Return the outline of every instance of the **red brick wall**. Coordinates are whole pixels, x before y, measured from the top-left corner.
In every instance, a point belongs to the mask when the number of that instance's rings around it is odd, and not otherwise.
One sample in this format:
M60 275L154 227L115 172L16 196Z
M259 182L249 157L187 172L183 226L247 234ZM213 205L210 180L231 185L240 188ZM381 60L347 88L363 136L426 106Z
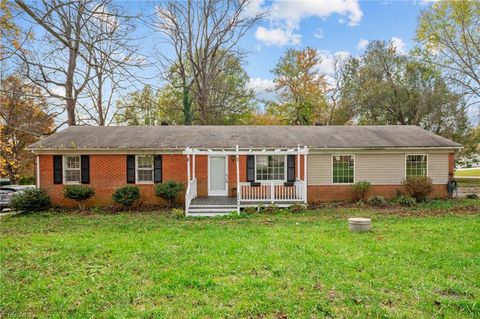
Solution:
M207 196L208 194L208 156L206 155L196 155L195 158L195 169L197 181L197 196L202 197ZM193 159L192 161L192 166L193 164Z
M126 155L105 155L90 155L90 185L95 191L95 196L86 203L90 206L99 205L114 205L111 197L116 188L126 185ZM60 184L53 184L53 155L40 155L40 186L48 192L52 199L53 205L68 206L74 206L76 203L63 197L63 191L64 185ZM163 181L173 180L182 183L186 188L187 175L186 168L187 162L185 156L180 154L163 155L162 163L163 167ZM154 195L154 184L135 184L140 188L141 204L152 205L163 204L163 201ZM182 202L184 198L184 194L179 195L179 201Z
M96 194L87 204L91 206L100 205L114 205L111 196L115 189L126 184L126 155L90 155L90 186L94 188ZM48 191L54 205L67 206L75 206L76 202L63 198L63 184L53 184L53 155L40 155L40 186ZM308 201L312 203L320 201L351 200L353 196L350 185L310 185L308 189ZM187 174L187 159L185 155L179 154L168 154L163 156L163 181L173 180L182 183L186 190ZM195 173L197 180L197 193L199 197L208 195L208 155L197 155ZM154 184L137 184L141 193L141 204L152 205L165 204L154 195ZM379 195L389 198L396 196L397 190L401 190L402 186L387 185L381 186L375 185L370 188L369 196ZM236 182L236 167L235 156L228 156L228 166L229 196L235 196ZM246 182L246 155L239 156L240 182ZM433 197L444 197L448 194L445 185L434 185ZM304 163L302 155L300 169L300 176L304 181ZM453 172L453 153L450 157L449 170ZM184 192L178 197L179 203L184 201ZM297 174L297 167L294 173Z

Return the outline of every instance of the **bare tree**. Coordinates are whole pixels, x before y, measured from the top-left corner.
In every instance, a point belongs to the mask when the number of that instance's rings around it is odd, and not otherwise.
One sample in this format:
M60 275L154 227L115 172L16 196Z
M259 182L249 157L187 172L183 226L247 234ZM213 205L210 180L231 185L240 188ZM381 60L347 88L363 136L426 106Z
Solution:
M335 54L333 62L333 71L331 75L331 81L330 85L327 91L327 99L329 111L328 117L326 120L326 125L344 124L344 121L338 119L337 113L339 108L341 96L341 92L343 85L343 70L345 62L345 58Z
M87 47L87 52L91 59L91 67L92 79L88 81L86 87L87 99L79 101L80 110L79 118L80 122L93 123L102 126L111 124L116 114L114 99L118 98L125 91L139 78L132 72L147 65L145 60L138 52L138 48L135 44L135 40L130 35L134 33L136 26L133 21L136 17L130 16L123 12L117 7L108 7L103 5L97 7L97 14L92 21L86 28L89 38L93 39L94 47Z
M222 67L224 58L231 54L239 56L243 53L238 46L239 41L251 27L257 23L262 17L263 13L247 14L247 10L252 1L248 0L210 0L194 1L190 0L180 1L173 0L162 3L157 9L157 20L155 25L158 30L164 34L167 44L173 48L174 54L173 58L161 53L164 74L164 78L168 81L171 76L171 72L175 72L181 79L181 86L183 93L183 100L185 124L191 124L192 116L190 95L192 94L199 112L200 123L205 124L210 123L209 105L212 83L223 71Z
M104 92L107 77L116 89L120 82L118 75L122 72L126 72L128 66L137 63L131 63L134 51L128 46L126 34L130 31L130 24L117 22L121 19L124 21L130 18L114 9L113 0L92 0L70 1L44 0L28 5L22 0L15 0L16 4L30 17L33 23L43 27L45 35L23 50L17 55L22 65L26 76L35 84L41 87L52 98L59 99L66 110L67 116L66 125L76 125L79 118L78 104L80 100L91 97L93 107L82 107L83 111L88 110L86 118L102 125L106 123L105 118L109 111L104 108L102 92ZM111 97L107 103L111 106ZM90 94L85 93L89 90Z
M76 103L79 96L85 87L90 77L90 57L81 54L82 46L89 43L84 37L83 29L91 16L88 7L93 5L93 1L63 2L43 0L39 6L25 4L23 0L15 0L18 6L24 10L37 24L43 27L46 32L40 43L36 43L27 50L21 50L20 58L27 76L33 83L40 86L47 92L49 96L63 100L66 106L67 120L67 125L76 125ZM82 56L87 63L83 63L83 69L79 60ZM43 49L40 53L38 48ZM59 88L64 90L60 93Z

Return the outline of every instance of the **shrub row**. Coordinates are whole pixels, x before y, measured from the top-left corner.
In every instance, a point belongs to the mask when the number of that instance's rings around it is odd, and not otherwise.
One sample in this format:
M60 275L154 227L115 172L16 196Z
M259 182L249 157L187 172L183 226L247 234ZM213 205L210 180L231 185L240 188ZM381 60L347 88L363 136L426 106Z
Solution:
M404 197L399 199L399 203L407 205L411 198L414 198L417 202L425 201L430 193L433 191L433 185L432 181L429 177L423 176L413 176L405 178L402 182L402 184L405 188L406 194L410 199L404 196ZM364 181L360 181L352 184L352 189L357 200L364 201L369 190L371 186L370 182ZM381 200L377 199L382 196L374 196L376 197L369 198L368 202L377 203L376 207L380 205Z
M408 207L413 205L417 202L425 201L433 189L432 180L428 177L416 176L418 177L408 177L401 182L405 189L407 194L398 194L392 203L403 206ZM19 211L39 211L48 209L51 205L49 196L44 189L30 188L12 197L11 204L12 208ZM126 185L116 189L111 198L117 203L128 209L132 207L134 203L140 199L140 191L138 187L133 185ZM167 182L155 185L155 195L165 200L170 208L174 206L178 195L183 189L183 185L172 180ZM94 196L95 193L92 187L81 185L69 185L64 188L64 197L70 199L75 200L78 204L80 210L85 210L85 201ZM352 185L353 192L358 200L363 201L372 206L383 207L387 205L387 201L381 196L365 198L371 185L368 181L361 181ZM290 210L294 212L302 211L306 208L302 205L293 205ZM267 212L274 207L268 207L263 209Z
M31 212L47 210L51 207L50 197L44 189L38 188L29 188L12 196L10 204L13 209L24 212ZM94 189L88 186L82 185L66 185L63 191L64 198L76 201L80 210L85 210L86 201L95 195ZM127 185L116 189L112 196L113 201L121 205L125 208L131 208L134 203L140 199L140 191L137 186ZM174 206L179 193L182 191L183 187L181 184L174 181L167 181L167 182L156 185L154 192L156 196L165 200L170 208Z
M155 195L163 199L167 202L169 209L175 205L178 194L182 191L183 187L180 183L173 181L168 181L164 183L156 184L154 191ZM127 208L131 208L134 203L140 199L140 191L138 187L133 185L126 185L116 189L112 196L113 201ZM77 201L80 210L83 210L85 201L94 196L95 192L91 187L82 185L69 185L64 188L64 197L70 199Z

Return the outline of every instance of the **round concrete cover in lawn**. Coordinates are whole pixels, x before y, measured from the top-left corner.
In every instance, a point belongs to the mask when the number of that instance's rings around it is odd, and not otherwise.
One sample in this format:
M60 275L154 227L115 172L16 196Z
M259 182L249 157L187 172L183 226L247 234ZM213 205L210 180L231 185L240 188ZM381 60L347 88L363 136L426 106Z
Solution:
M371 219L367 218L363 218L356 217L352 218L349 218L348 220L350 228L351 231L356 232L365 232L370 231L371 227Z

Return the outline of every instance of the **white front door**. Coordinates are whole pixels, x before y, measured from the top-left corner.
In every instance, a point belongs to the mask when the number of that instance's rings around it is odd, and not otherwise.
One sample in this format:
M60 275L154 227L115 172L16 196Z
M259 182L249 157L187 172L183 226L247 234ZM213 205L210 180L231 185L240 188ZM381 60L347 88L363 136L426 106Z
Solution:
M209 156L208 175L208 196L228 196L228 165L227 156L213 156Z

